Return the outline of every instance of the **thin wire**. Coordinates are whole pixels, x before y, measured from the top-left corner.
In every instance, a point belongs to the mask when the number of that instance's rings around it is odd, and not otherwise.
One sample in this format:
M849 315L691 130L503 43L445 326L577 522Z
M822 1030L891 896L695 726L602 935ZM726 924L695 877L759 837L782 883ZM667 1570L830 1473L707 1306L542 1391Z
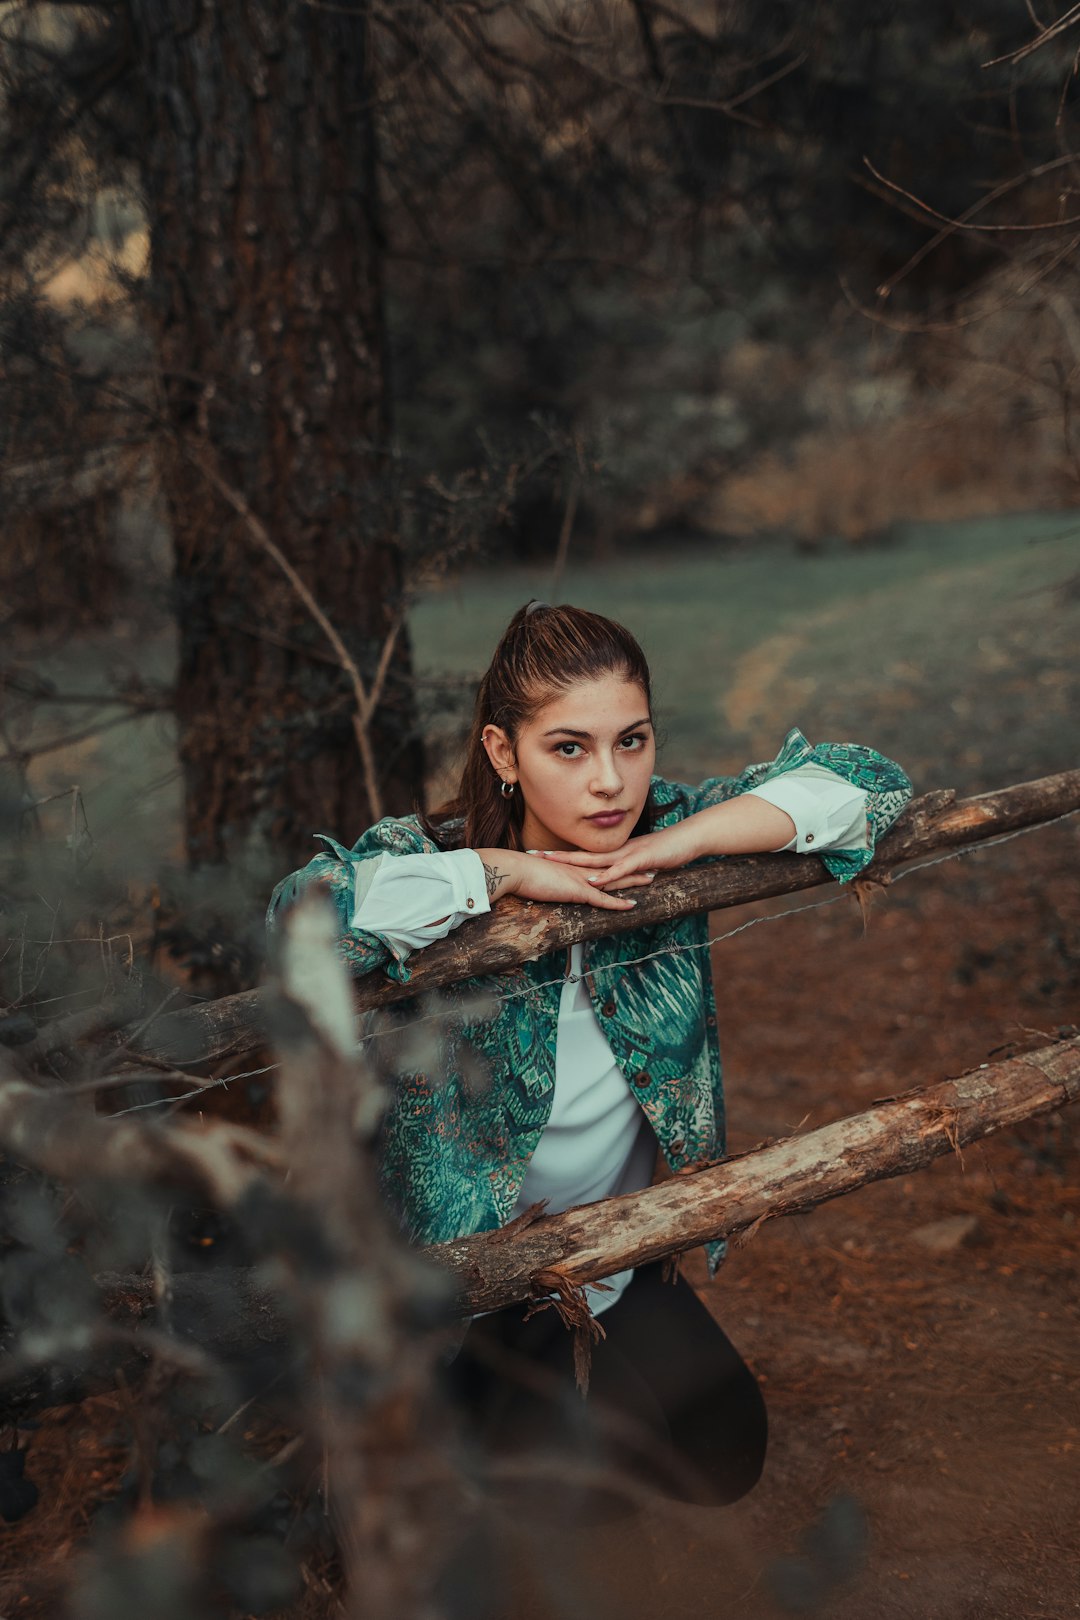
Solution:
M842 888L838 893L822 900L788 908L772 915L754 917L702 943L674 945L633 958L621 960L589 971L594 976L667 956L709 949L760 924L777 922L792 916L832 906L849 898ZM1022 836L1039 831L1080 814L1079 807L1051 819L915 863L891 876L890 887L910 875L950 861L985 852ZM174 1106L221 1086L271 1072L281 1067L279 1062L258 1069L213 1080L187 1093L140 1103L109 1117L116 1117L154 1107ZM522 990L497 994L492 998L497 1005L534 995L543 989L581 981L582 975L562 975ZM412 1019L409 1025L445 1020L448 1009L444 1008ZM370 1032L360 1038L360 1045L399 1032L393 1029Z
M249 1078L260 1076L278 1069L282 1066L279 1061L257 1069L206 1081L203 1085L180 1095L154 1099L116 1111L107 1117L116 1118L153 1107L170 1107L195 1097L202 1096L207 1092ZM122 1076L108 1077L114 1079L120 1079L122 1083L141 1084L157 1079L158 1083L166 1083L169 1077L158 1077L148 1075L133 1077L125 1082Z
M838 893L820 901L792 907L770 915L753 917L725 932L702 942L667 946L653 952L590 969L588 975L562 975L521 990L497 994L493 998L497 1004L527 997L543 989L580 981L582 977L599 975L667 956L708 949L760 924L777 922L786 918L837 904L848 898L847 892L842 888ZM890 877L892 885L914 872L981 852L1080 814L1079 807L1048 820L917 863ZM446 1008L410 1020L410 1026L446 1017ZM393 1029L373 1032L361 1038L366 1041L398 1033Z

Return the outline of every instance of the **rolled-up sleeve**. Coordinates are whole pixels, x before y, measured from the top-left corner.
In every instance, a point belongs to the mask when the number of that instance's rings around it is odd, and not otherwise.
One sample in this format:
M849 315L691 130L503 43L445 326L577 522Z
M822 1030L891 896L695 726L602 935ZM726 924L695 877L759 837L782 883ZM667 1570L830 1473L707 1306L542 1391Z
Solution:
M786 812L795 824L797 834L780 848L801 853L816 853L824 849L866 850L869 846L866 813L867 792L827 768L814 763L808 763L747 791Z
M473 849L399 856L387 855L357 864L351 927L382 937L396 954L421 948L445 936L470 917L486 914L490 909L482 860Z

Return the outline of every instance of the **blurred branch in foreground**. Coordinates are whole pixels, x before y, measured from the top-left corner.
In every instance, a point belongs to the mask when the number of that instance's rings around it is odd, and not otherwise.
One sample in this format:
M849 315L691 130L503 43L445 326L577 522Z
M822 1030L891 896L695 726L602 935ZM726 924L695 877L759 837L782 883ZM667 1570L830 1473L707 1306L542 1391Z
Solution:
M386 1273L375 1267L387 1297L429 1260L451 1274L454 1311L465 1316L554 1292L569 1325L583 1331L590 1320L581 1285L712 1240L755 1231L765 1220L805 1211L872 1182L909 1173L988 1135L1080 1100L1080 1037L981 1067L958 1078L882 1100L867 1111L731 1159L685 1171L656 1186L547 1217L539 1205L505 1227L424 1250L421 1256L390 1247ZM93 1119L71 1104L9 1078L0 1081L0 1142L21 1161L65 1181L122 1171L131 1181L182 1182L235 1208L250 1191L254 1167L244 1162L250 1134L217 1124L193 1142L190 1128ZM363 1241L367 1267L374 1265L369 1235L378 1222L374 1166L358 1174L357 1151L365 1157L379 1106L377 1097L345 1076L358 1072L343 1046L332 1060L316 1041L302 1064L289 1057L280 1148L265 1142L261 1155L264 1168L289 1169L289 1197L322 1207L322 1229L347 1253ZM310 1318L318 1322L326 1299L297 1278ZM266 1336L264 1300L250 1335ZM338 1020L341 1033L348 1031L347 1004L342 997ZM440 1290L425 1283L433 1304Z
M379 1198L372 1146L378 1115L378 1088L354 1050L349 982L335 951L330 912L316 899L289 917L270 1009L281 1061L277 1138L228 1124L150 1123L96 1117L88 1100L29 1086L0 1069L0 1143L13 1159L73 1193L57 1208L42 1203L44 1189L6 1164L4 1185L14 1241L2 1278L7 1410L17 1412L144 1379L132 1420L139 1486L131 1511L88 1554L71 1597L78 1620L145 1611L162 1547L170 1550L170 1620L194 1620L231 1609L213 1584L227 1571L231 1598L247 1613L281 1606L303 1551L253 1538L251 1520L274 1492L276 1473L294 1453L302 1467L292 1482L299 1514L317 1477L346 1593L343 1613L371 1620L418 1620L430 1611L430 1593L458 1497L431 1388L443 1337L432 1330L452 1292L436 1268L406 1244ZM166 1235L177 1197L230 1212L243 1234L249 1264L239 1272L173 1273ZM259 1470L226 1432L239 1413L256 1404L265 1422L275 1400L291 1437ZM179 1491L161 1476L168 1449L181 1458Z

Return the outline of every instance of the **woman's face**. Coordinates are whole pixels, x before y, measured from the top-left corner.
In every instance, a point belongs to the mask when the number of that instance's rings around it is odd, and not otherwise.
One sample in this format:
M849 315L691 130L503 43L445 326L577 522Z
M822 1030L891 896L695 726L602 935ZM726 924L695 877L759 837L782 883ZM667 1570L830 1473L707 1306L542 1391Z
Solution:
M610 674L575 684L543 706L512 744L500 727L488 726L482 737L493 766L503 778L514 782L525 803L523 841L525 849L580 850L607 854L621 849L634 829L646 803L655 762L655 739L647 700L641 686L620 675Z

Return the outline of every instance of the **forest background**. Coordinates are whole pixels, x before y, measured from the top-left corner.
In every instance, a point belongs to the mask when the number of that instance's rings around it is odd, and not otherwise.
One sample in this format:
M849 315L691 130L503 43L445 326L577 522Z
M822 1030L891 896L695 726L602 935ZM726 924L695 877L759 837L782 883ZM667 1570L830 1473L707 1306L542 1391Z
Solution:
M0 425L5 1044L15 1055L55 1021L137 992L140 1007L248 988L263 974L262 908L272 881L307 858L316 829L351 842L375 816L445 794L484 656L513 607L534 594L611 611L641 634L659 675L668 775L694 777L772 755L787 726L863 738L904 761L919 786L978 791L1075 763L1077 244L1074 8L1013 3L772 5L420 0L415 4L122 0L82 6L19 0L0 9ZM965 885L947 867L869 936L841 988L806 971L807 940L771 944L758 964L792 985L790 1021L803 1038L840 1030L831 1092L828 1063L729 1036L736 1118L750 1141L795 1126L809 1097L842 1107L976 1061L1026 1027L1056 1028L1076 1019L1075 833L1066 823ZM191 1497L190 1403L156 1400L150 1438L138 1399L112 1394L78 1408L96 1492L16 1421L11 1446L50 1488L9 1534L11 1594L118 1614L139 1562L132 1530L150 1503ZM858 1405L836 1414L822 1393L815 1447L799 1419L758 1519L759 1563L729 1556L749 1614L842 1602L813 1559L776 1561L840 1489L821 1458L856 1452L844 1485L874 1522L873 1410L910 1301L873 1262L913 1223L881 1201L857 1296L830 1275L819 1292L852 1305L840 1347L826 1309L815 1374L870 1370ZM343 1578L340 1546L309 1526L303 1544L223 1510L176 1587L240 1612L330 1611ZM943 1215L976 1222L937 1265L991 1262L1024 1208L1045 1275L1057 1276L1077 1187L1076 1151L1064 1126L1018 1140ZM945 1512L925 1477L939 1434L919 1447L907 1412L913 1483L878 1519L909 1513L926 1580L910 1612L964 1615L974 1556L988 1557L985 1493ZM48 1279L86 1247L85 1215L18 1174L10 1193L6 1320L60 1334ZM1080 1554L1073 1533L1019 1516L998 1547L998 1614L1063 1613L1040 1559L1056 1546L1063 1594ZM855 1529L839 1562L858 1613L905 1614L907 1572L887 1533L868 1567ZM173 1223L153 1253L173 1266L236 1241L220 1228ZM270 1081L254 1079L199 1103L262 1122L274 1110ZM732 1008L752 1009L756 946L722 960ZM100 1588L71 1580L70 1556L100 1516ZM791 1287L792 1257L780 1237L745 1288ZM1073 1445L1076 1382L1048 1409L1046 1445ZM688 1577L670 1525L655 1537L672 1592ZM757 1357L782 1362L781 1325L758 1319ZM310 1471L280 1490L318 1520ZM144 1080L107 1106L157 1102L163 1084ZM830 912L810 954L843 960ZM1006 1441L966 1469L968 1481L1003 1465ZM1046 1454L1015 1494L1056 1481ZM1036 1351L1011 1315L1007 1354ZM1057 1294L1046 1317L1076 1330ZM20 1256L45 1280L26 1294Z

